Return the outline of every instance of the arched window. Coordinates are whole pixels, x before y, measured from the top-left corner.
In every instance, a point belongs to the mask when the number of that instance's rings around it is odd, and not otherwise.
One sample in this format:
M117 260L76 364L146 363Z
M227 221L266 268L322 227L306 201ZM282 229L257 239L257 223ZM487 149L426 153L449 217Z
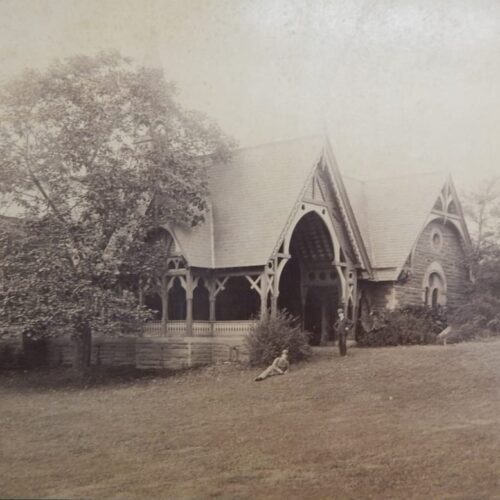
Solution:
M438 307L439 303L438 301L439 297L439 290L438 288L434 288L432 291L431 303L431 307L434 309L436 309Z
M209 308L210 310L209 301L209 292L205 285L204 281L200 278L196 287L193 292L193 320L209 320Z
M446 304L446 297L447 287L445 274L441 265L437 262L433 262L428 268L424 276L422 285L423 289L423 298L424 304L430 307L435 308Z
M175 278L173 285L169 290L168 307L168 320L186 320L186 291L182 286L181 282L179 278Z

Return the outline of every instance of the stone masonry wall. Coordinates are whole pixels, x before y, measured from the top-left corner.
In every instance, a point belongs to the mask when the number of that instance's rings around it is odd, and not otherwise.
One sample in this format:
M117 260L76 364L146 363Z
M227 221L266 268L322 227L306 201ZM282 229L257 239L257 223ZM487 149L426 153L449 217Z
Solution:
M215 363L230 361L248 361L248 353L244 338L237 337L231 338L204 338L200 337L144 338L129 337L115 338L94 338L92 344L91 364L95 366L106 366L110 367L129 366L141 369L165 369L174 370ZM75 346L71 339L63 337L48 341L47 359L49 366L72 366L75 356Z
M360 314L366 314L370 311L380 311L389 308L393 308L395 299L394 286L392 282L388 283L380 282L376 283L370 282L364 282L362 281L358 284L359 288L359 294L366 299L366 303L361 304L362 310Z
M463 299L465 288L469 280L465 254L461 244L460 236L454 227L449 223L445 224L439 221L434 221L427 225L420 237L416 245L411 264L411 276L406 282L395 284L395 296L397 305L412 304L418 305L423 303L423 279L430 264L437 261L443 268L447 284L447 305L455 305ZM432 236L437 229L442 236L442 244L437 248L433 247Z

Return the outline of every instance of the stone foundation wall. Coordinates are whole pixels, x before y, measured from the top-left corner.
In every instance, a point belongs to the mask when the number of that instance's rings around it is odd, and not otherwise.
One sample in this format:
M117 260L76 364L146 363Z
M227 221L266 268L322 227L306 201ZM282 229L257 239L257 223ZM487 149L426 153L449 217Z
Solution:
M371 282L358 282L359 292L364 299L360 305L361 308L367 307L367 311L360 311L361 314L371 311L381 311L387 309L392 309L396 306L395 297L394 283L379 282L375 283Z
M217 338L184 337L174 338L159 338L124 337L120 338L93 338L91 358L91 365L113 367L128 366L140 369L166 369L175 370L228 361L248 361L248 355L244 337L227 339ZM47 357L50 366L72 366L75 356L75 345L68 337L48 340Z

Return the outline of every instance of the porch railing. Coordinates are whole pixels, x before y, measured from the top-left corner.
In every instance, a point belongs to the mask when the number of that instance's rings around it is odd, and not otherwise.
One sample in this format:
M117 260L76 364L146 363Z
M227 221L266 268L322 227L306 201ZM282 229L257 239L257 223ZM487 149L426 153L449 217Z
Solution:
M247 320L249 321L219 321L214 323L214 336L219 337L242 336L248 334L252 327L255 323L255 321Z
M198 337L221 337L242 336L247 335L255 321L218 321L213 324L213 335L212 332L212 324L208 321L194 321L193 326L192 335ZM143 327L143 335L147 337L175 337L186 336L186 321L178 320L180 321L168 321L165 325L160 321L153 321L145 323Z

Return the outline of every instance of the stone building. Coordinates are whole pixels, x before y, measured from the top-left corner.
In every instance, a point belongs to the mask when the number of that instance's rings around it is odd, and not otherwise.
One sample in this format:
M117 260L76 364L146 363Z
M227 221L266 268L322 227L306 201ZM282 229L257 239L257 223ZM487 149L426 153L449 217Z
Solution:
M304 327L313 333L313 343L330 338L335 311L341 306L353 321L373 310L407 304L426 304L431 307L459 303L469 278L467 263L470 239L452 178L442 173L418 174L374 180L355 179L339 168L328 140L318 136L304 139L274 143L237 151L230 163L211 166L209 212L204 223L194 228L161 226L158 233L169 249L169 272L163 276L157 289L142 296L145 303L157 312L157 319L146 326L147 335L165 337L202 337L242 339L255 319L285 309L300 318Z

